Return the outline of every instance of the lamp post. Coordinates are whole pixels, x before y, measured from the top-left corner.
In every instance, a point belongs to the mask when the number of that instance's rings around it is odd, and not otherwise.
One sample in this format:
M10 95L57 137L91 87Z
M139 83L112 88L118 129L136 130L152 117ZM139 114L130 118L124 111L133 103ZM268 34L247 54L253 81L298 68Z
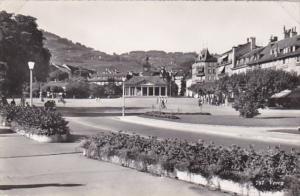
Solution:
M28 61L28 66L30 70L30 104L31 108L33 104L32 93L32 79L33 78L32 74L33 76L32 71L34 67L34 65L35 63L30 61L29 63Z
M125 85L126 77L122 77L123 87L123 92L122 90L123 93L123 97L122 95L123 101L122 112L122 116L125 116Z

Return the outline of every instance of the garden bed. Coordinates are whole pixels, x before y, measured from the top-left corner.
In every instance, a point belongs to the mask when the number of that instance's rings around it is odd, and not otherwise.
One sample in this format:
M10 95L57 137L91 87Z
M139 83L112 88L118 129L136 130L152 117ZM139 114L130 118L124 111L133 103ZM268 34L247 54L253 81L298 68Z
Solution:
M208 145L202 142L193 143L177 140L159 140L153 137L146 138L136 135L130 135L122 133L102 133L101 135L90 137L82 142L83 154L90 158L107 161L153 174L175 178L189 182L203 185L226 191L234 192L242 195L265 196L283 196L290 187L287 177L299 174L299 168L296 167L299 163L299 153L293 152L287 153L277 148L269 150L263 153L256 152L252 149L242 149L236 146L229 147L223 147L212 145Z
M180 119L179 117L174 115L173 113L161 112L157 111L154 111L150 112L145 112L143 115L151 117L161 118L174 119Z
M32 107L26 107L6 105L1 107L1 114L2 118L11 125L11 129L19 134L23 135L34 140L41 142L64 142L68 140L69 136L69 129L67 125L68 123L60 114L54 111L42 108Z

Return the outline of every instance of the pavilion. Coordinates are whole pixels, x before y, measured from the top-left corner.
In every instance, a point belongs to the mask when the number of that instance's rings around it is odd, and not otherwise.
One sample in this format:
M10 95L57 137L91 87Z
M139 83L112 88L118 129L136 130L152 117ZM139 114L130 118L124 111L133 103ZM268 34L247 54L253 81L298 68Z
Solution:
M132 78L126 81L125 82L125 96L167 96L168 84L168 82L160 76L133 76Z

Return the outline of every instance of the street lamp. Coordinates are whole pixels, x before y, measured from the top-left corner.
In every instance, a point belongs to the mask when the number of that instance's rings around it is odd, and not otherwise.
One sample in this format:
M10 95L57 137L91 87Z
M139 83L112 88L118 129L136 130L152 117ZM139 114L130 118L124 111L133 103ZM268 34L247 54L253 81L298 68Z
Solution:
M123 87L123 97L122 95L123 101L122 112L122 116L125 116L125 85L126 77L122 77Z
M36 63L29 61L28 64L28 66L30 70L30 104L31 108L33 104L32 95L32 77L33 79L32 75L32 71L34 68L34 64Z

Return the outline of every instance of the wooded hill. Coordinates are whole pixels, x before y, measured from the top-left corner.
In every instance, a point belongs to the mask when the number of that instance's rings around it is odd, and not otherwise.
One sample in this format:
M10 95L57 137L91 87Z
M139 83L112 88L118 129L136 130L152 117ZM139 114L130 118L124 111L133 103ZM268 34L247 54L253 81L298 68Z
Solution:
M103 71L107 68L112 70L116 69L122 72L133 71L138 72L142 70L142 65L147 57L149 57L149 61L152 66L158 68L164 65L168 70L173 69L178 69L182 68L184 71L188 72L197 55L195 52L186 53L178 52L169 52L153 50L149 51L132 51L127 53L119 54L115 54L111 55L94 49L77 42L75 43L72 41L49 32L43 31L43 34L45 38L44 43L45 47L49 49L52 55L51 62L58 64L67 64L75 66L81 66L99 71Z

